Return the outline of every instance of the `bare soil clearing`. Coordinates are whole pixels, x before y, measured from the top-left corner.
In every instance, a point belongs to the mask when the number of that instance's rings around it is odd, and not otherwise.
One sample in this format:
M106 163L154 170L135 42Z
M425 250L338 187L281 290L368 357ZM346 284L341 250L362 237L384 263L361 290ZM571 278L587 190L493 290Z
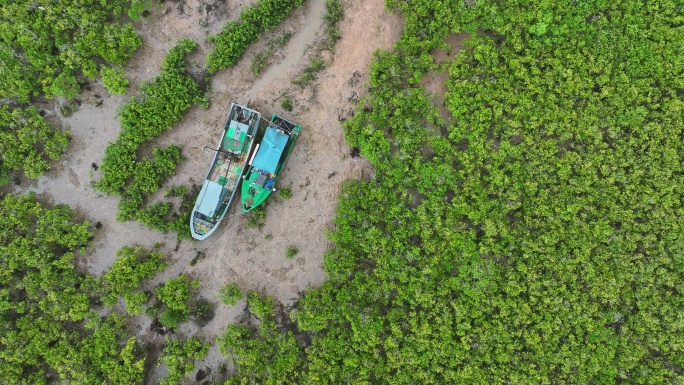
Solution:
M204 146L214 146L223 124L231 101L246 103L262 112L267 120L274 112L302 125L302 132L279 183L279 188L291 186L293 198L286 200L272 196L267 207L266 225L259 229L247 227L247 219L235 204L215 234L203 242L177 241L172 233L164 235L147 229L136 222L118 223L115 219L118 199L93 190L88 183L100 176L93 165L99 165L108 142L115 140L119 132L116 109L138 91L140 83L157 75L164 56L180 37L189 37L200 43L200 49L189 58L190 70L201 77L204 60L211 47L205 41L207 36L218 32L226 21L236 19L242 7L249 5L250 1L181 1L167 3L136 25L144 43L126 69L132 85L127 96L109 96L100 84L93 84L79 97L83 105L70 117L62 117L54 105L45 105L48 117L59 121L72 132L72 141L63 159L41 179L12 187L15 193L35 191L41 199L56 204L68 204L88 220L103 225L96 231L94 246L86 255L88 270L94 274L102 274L114 260L118 249L125 245L153 246L160 243L169 260L169 268L157 277L155 284L185 272L202 282L201 295L214 302L220 286L236 281L245 290L259 290L286 304L291 303L306 287L319 285L325 278L321 258L329 246L323 230L332 226L340 184L347 179L371 177L373 171L364 159L350 156L339 119L349 116L357 96L363 93L373 52L380 48L389 49L400 36L402 25L400 18L387 12L383 0L342 1L346 18L339 24L342 38L335 47L335 52L324 55L326 68L312 85L303 90L290 82L309 64L317 43L325 37L321 16L325 11L324 0L309 0L273 32L264 34L237 65L219 72L211 79L210 108L193 107L179 124L155 140L155 145L181 144L186 160L169 183L190 186L203 180L211 154ZM211 341L242 313L244 302L235 307L217 305L215 319L201 329L189 322L181 331ZM267 68L256 79L250 70L251 56L266 49L270 40L288 32L294 33L288 43L274 53ZM292 112L284 111L279 104L283 97L289 98L295 107ZM141 319L139 333L149 340L155 338ZM287 245L295 245L299 252L292 260L285 257ZM189 264L200 252L203 256L193 267Z

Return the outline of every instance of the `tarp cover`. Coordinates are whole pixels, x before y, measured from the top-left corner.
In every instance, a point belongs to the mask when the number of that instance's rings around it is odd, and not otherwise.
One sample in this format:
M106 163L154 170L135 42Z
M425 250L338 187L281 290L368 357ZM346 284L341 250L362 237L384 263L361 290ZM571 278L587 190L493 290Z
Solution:
M204 184L200 192L199 196L201 200L199 207L197 210L202 214L208 217L212 217L215 213L220 201L223 186L219 184L212 181L205 180Z
M282 154L288 141L288 135L277 131L276 127L269 126L266 130L263 139L256 155L252 163L252 166L262 171L274 174Z
M226 133L225 138L223 141L223 146L227 149L238 152L241 152L249 129L248 125L233 120L229 122L229 127Z

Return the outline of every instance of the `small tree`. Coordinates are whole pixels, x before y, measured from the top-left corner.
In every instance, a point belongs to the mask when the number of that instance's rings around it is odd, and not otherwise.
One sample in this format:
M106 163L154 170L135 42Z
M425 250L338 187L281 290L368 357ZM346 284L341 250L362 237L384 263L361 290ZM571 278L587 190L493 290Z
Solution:
M224 304L232 306L236 305L238 301L242 300L244 297L237 283L233 282L222 287L219 292L219 298Z
M291 259L298 253L298 251L297 247L293 245L289 245L286 250L286 258Z

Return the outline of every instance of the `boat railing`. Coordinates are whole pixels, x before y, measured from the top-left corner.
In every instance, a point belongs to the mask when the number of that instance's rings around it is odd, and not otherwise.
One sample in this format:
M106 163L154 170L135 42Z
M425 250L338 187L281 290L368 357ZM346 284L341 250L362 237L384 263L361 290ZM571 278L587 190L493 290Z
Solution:
M272 122L270 122L272 125L286 133L291 135L293 130L296 128L296 125L284 119L277 116L276 115Z

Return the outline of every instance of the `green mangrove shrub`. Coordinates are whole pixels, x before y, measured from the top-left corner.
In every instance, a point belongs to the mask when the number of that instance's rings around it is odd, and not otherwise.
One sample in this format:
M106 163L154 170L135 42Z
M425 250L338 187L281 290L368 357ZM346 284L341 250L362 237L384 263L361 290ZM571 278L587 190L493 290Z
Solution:
M13 173L22 170L26 177L36 179L50 168L49 160L58 160L68 145L69 133L59 131L50 126L38 112L37 107L19 108L11 109L7 106L0 106L0 185L8 183L11 179Z
M67 383L88 383L141 384L144 376L144 354L136 339L125 330L123 318L114 313L101 318L92 306L100 298L95 278L80 273L74 266L75 254L86 250L93 235L90 223L75 220L76 213L65 206L46 206L36 201L35 194L20 196L6 194L0 201L0 271L0 336L0 377L4 383L16 384L25 383L46 384L52 381Z
M238 302L244 298L244 296L240 289L239 285L234 282L226 285L221 288L219 292L219 298L225 305L235 306Z
M80 92L80 77L95 78L98 73L98 63L104 62L109 65L120 66L127 62L141 43L131 24L121 21L123 13L131 6L139 13L149 6L149 2L115 0L75 3L71 1L21 0L3 3L0 15L0 98L16 98L23 102L42 94L48 97L58 95L70 99ZM99 68L109 68L105 65Z
M170 279L165 283L160 285L155 288L155 292L158 300L156 304L153 308L148 308L148 315L156 316L162 325L176 331L179 324L188 320L191 313L191 298L192 300L191 290L199 288L199 281L191 281L190 278L184 275Z
M209 37L208 41L214 43L214 48L207 57L207 70L211 75L219 70L234 65L252 43L256 42L262 33L273 28L288 16L292 10L301 5L304 0L259 0L257 4L243 10L238 20L227 24L220 33Z
M175 385L192 374L195 368L195 361L204 358L208 352L210 345L201 341L196 337L192 337L182 342L166 337L166 345L163 350L159 361L165 365L168 372L160 381L160 385Z
M115 67L101 66L100 71L104 87L108 90L110 94L117 94L122 95L126 92L126 88L130 82L126 78L124 69L121 67Z
M133 247L125 246L117 252L117 258L110 269L106 272L100 282L102 293L101 299L104 305L108 307L115 305L121 295L125 301L127 313L131 315L137 315L142 313L142 307L149 299L149 294L137 291L143 282L165 269L166 265L163 261L164 255L156 251L150 251L142 247Z
M230 384L251 383L277 384L292 383L298 383L302 378L301 366L303 362L302 357L304 351L303 347L299 345L292 332L279 328L276 323L276 312L274 299L251 291L248 295L249 312L260 320L259 327L229 324L224 335L217 338L217 343L222 354L232 359L237 368L234 376L228 380Z
M141 97L132 97L128 103L121 108L119 115L122 129L117 140L106 148L101 168L102 177L93 184L98 190L120 196L117 219L121 221L137 219L146 225L162 231L171 230L182 230L178 218L169 218L172 207L170 202L158 203L145 207L148 196L160 189L163 182L174 173L176 166L182 159L180 147L154 148L150 158L140 157L137 150L165 130L172 128L189 108L198 103L207 108L208 102L198 81L189 75L185 67L185 56L196 49L197 43L188 39L181 39L165 58L160 75L148 83L143 84ZM187 230L181 236L189 235Z

